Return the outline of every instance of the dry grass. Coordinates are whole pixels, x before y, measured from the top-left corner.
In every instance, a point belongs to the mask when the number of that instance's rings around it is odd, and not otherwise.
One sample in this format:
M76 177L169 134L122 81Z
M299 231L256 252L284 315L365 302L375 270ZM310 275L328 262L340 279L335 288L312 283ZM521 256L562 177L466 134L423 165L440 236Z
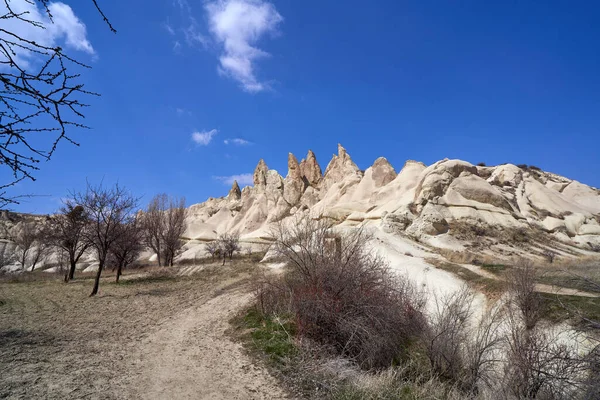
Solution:
M128 398L129 376L123 372L131 368L128 358L132 350L158 326L176 315L180 310L211 298L224 286L242 284L248 280L256 266L246 262L211 268L190 277L178 277L173 268L148 268L126 271L121 284L115 284L113 274L109 271L102 280L99 295L93 298L88 297L93 281L92 274L81 274L68 284L62 283L62 276L38 273L24 275L0 282L0 393L0 397L60 399L82 398L90 394L103 399Z
M429 264L433 265L437 268L447 271L457 276L474 288L482 292L492 298L496 298L505 291L505 283L501 280L487 278L457 264L449 262L442 261L438 259L431 258L426 260Z

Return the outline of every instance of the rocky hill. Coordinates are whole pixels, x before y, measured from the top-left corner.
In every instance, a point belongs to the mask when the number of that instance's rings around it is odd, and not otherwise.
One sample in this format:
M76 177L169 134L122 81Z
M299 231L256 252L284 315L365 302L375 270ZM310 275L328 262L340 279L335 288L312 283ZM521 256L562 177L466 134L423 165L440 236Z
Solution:
M436 248L459 250L470 249L496 256L533 255L552 251L569 256L589 255L600 250L600 190L532 166L506 164L495 166L476 166L464 161L444 159L428 166L416 161L407 161L399 172L384 158L380 158L364 171L360 170L343 147L338 144L338 154L333 156L323 173L314 153L310 151L300 163L292 153L288 154L288 172L285 178L260 160L253 174L254 185L240 189L236 181L227 197L211 199L188 208L186 237L190 240L187 255L196 254L200 243L215 239L221 233L238 231L245 242L259 242L268 238L271 223L304 213L316 219L327 218L342 228L364 224Z
M551 254L568 258L591 256L600 257L600 190L532 166L506 164L495 166L476 166L464 161L444 159L428 166L416 161L407 161L399 172L384 158L378 158L367 170L361 170L342 146L338 144L338 153L332 157L323 173L315 155L311 150L300 163L292 153L288 154L288 171L285 177L268 167L264 160L259 161L253 175L253 185L242 188L235 181L228 195L190 206L187 211L184 252L178 257L179 261L205 257L204 244L224 233L238 232L245 247L266 247L274 222L290 220L302 214L315 219L328 219L340 228L367 226L379 235L380 243L387 242L399 255L424 251L419 257L427 257L433 253L469 253L499 261L515 257L547 257ZM0 219L0 255L8 257L14 247L7 234L25 221L41 220L42 216L2 212ZM81 268L95 269L95 257L91 253L81 261ZM155 256L145 252L143 260L155 260Z

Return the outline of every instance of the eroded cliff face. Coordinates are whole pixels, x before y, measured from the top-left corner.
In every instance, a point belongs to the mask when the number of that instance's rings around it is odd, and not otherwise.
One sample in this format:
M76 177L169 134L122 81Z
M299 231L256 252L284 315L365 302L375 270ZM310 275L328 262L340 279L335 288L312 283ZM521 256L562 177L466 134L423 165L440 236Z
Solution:
M361 171L344 148L338 144L338 153L333 156L323 174L315 155L311 150L300 163L292 153L288 154L288 171L285 179L261 159L254 172L254 186L240 190L236 183L227 197L191 206L188 211L186 237L203 241L214 239L223 232L238 231L244 240L251 241L267 238L273 222L290 218L299 213L318 219L327 218L339 226L368 225L439 247L481 246L486 251L510 253L510 249L528 246L542 253L545 247L560 249L570 247L590 252L600 247L600 191L578 182L534 168L522 168L509 164L492 167L479 167L460 160L442 160L428 167L416 161L407 161L398 174L385 158L379 158L365 172Z
M365 226L413 240L430 247L474 252L499 257L542 255L548 251L554 251L566 257L575 257L600 254L600 191L576 181L531 167L523 167L507 164L491 167L480 167L461 160L442 160L428 166L416 161L407 161L398 173L385 158L378 158L366 171L361 171L344 148L340 145L323 173L314 153L310 151L300 163L292 153L288 154L288 170L285 178L260 159L253 174L253 185L242 188L235 181L226 197L211 199L188 207L184 237L188 242L181 258L192 258L204 254L203 243L215 239L222 233L238 232L244 242L268 242L273 225L280 221L291 221L299 215L317 219L328 219L338 227ZM6 233L20 223L19 216L6 214L0 217L0 224ZM4 236L0 241L1 254L11 252L10 238Z

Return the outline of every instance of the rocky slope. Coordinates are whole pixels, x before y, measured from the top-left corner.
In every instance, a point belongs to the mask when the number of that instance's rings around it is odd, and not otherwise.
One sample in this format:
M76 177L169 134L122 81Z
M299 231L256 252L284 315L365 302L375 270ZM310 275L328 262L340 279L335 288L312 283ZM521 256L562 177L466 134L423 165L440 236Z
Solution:
M333 156L323 173L312 150L299 163L293 154L288 154L288 172L285 178L260 160L253 174L254 185L240 189L236 181L227 197L211 199L188 208L186 238L191 239L185 257L196 254L202 242L213 240L221 233L237 231L247 243L266 240L272 223L304 213L316 219L327 218L342 227L363 224L434 247L461 250L468 248L497 256L525 254L543 254L549 250L568 256L592 254L600 249L600 191L579 182L523 165L475 166L465 161L445 159L428 166L416 161L407 161L398 174L386 158L379 158L365 171L360 170L343 147L338 144L338 154Z
M452 251L475 254L497 260L518 257L544 257L551 253L563 257L600 256L600 190L532 166L505 164L497 166L475 166L465 161L444 159L428 166L416 161L407 161L399 172L384 158L378 158L371 166L362 172L342 146L338 144L338 152L331 159L323 173L312 150L299 162L293 154L288 154L288 171L285 178L260 159L253 175L253 185L241 189L236 181L225 198L209 198L206 202L190 206L187 211L185 238L188 242L178 260L206 257L203 244L227 232L238 232L245 247L268 245L270 232L274 223L305 215L315 219L328 219L340 228L366 226L391 240L402 239L407 252L415 252L413 245L437 252ZM5 213L0 216L0 231L7 232L18 227L23 221L43 217ZM5 234L0 241L0 258L7 258L14 247ZM81 262L81 267L93 269L96 264L91 254ZM156 257L146 252L143 259L152 261Z

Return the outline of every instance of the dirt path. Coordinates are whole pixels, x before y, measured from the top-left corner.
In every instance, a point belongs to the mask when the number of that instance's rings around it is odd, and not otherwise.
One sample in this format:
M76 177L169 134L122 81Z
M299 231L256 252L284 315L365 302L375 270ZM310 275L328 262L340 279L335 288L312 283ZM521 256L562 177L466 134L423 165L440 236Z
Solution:
M147 399L272 399L287 398L274 379L263 369L254 365L238 343L233 342L225 332L229 327L228 321L234 313L250 300L250 295L241 290L225 291L215 297L181 311L177 316L160 327L157 331L141 342L136 357L134 368L139 368L139 376L132 384L131 397Z

